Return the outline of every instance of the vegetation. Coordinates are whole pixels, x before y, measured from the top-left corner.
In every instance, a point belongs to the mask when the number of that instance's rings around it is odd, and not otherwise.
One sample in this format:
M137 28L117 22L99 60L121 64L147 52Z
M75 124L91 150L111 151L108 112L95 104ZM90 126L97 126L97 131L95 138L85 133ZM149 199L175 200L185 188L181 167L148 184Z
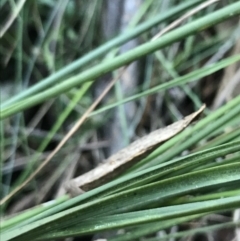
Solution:
M138 5L136 0L116 1L61 1L46 0L36 1L2 1L0 5L2 10L0 35L1 77L0 143L1 153L1 240L61 240L68 237L77 237L81 240L95 240L104 238L110 241L141 240L183 240L186 236L194 240L221 240L229 240L239 236L240 214L240 95L239 68L240 30L239 23L240 1L204 1L200 0L142 1ZM64 190L65 183L96 166L109 156L138 138L158 128L166 126L199 109L205 103L207 107L200 119L163 144L111 182L72 198Z

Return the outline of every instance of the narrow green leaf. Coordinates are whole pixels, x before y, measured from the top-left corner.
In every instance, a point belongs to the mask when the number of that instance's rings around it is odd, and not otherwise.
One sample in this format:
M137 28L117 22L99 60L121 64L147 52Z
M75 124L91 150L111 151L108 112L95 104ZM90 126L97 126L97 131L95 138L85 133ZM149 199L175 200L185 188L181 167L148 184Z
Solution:
M87 54L81 58L73 62L64 68L44 79L40 82L20 93L4 103L3 103L2 107L5 107L16 102L39 92L54 84L58 84L63 78L77 70L82 67L88 63L105 54L115 47L120 46L120 45L150 29L156 25L164 21L167 21L172 18L176 18L177 15L201 2L203 0L191 0L178 5L175 7L164 13L162 13L155 17L147 21L119 36L111 40L105 44Z
M49 234L45 233L35 240L53 239L72 236L83 235L91 233L95 233L112 229L122 228L144 223L145 223L172 218L176 218L183 217L186 215L192 215L197 214L203 212L214 212L219 211L232 210L240 205L240 196L235 197L213 200L209 201L186 204L171 206L149 210L135 212L102 217L99 219L90 219L79 223L74 227L59 229L58 228L58 232L53 232Z
M214 64L196 70L190 73L167 82L168 83L161 84L159 85L142 92L126 98L120 101L115 102L99 109L99 110L94 111L89 115L92 116L98 114L115 107L131 101L136 100L142 97L146 96L159 92L161 92L170 88L183 85L192 82L209 75L232 64L239 61L240 59L240 55L234 55L236 56L232 56Z
M185 37L193 34L225 20L225 19L229 18L230 13L232 17L240 12L240 2L237 2L230 5L196 20L191 22L168 33L155 41L148 42L128 52L117 57L113 60L106 61L90 69L85 71L80 74L70 78L59 84L52 87L47 90L26 99L13 106L8 106L8 108L3 109L1 113L1 118L5 118L18 112L26 109L32 106L47 100L51 98L67 91L87 81L98 78L98 77L122 66L128 64L137 59L145 55L167 46Z
M52 209L31 218L24 223L20 224L20 226L28 224L41 219L48 216L64 210L65 209L84 203L88 202L102 196L106 195L126 189L128 189L131 187L140 186L149 183L154 180L164 178L165 175L176 172L176 171L183 170L189 167L194 167L197 165L203 164L213 160L218 157L220 157L240 150L240 141L238 141L215 147L207 150L192 154L186 157L179 158L171 161L165 164L161 164L147 169L139 172L133 173L129 175L125 176L90 191L69 200L60 206L57 206Z
M136 188L90 202L67 210L52 216L30 224L24 227L14 229L10 232L5 233L6 240L23 235L24 239L26 235L32 235L35 237L41 234L46 234L51 231L62 229L63 230L76 224L83 222L82 227L86 224L88 219L100 217L103 221L104 216L114 214L127 212L155 204L165 202L168 198L178 197L186 194L195 193L205 189L214 188L214 190L228 183L240 182L240 178L239 174L240 170L240 163L236 163L203 170L153 183ZM137 218L135 212L133 216L127 216L126 220L124 219L126 216L121 216L120 223L115 227L120 227L145 222L161 220L161 215L155 218L150 215L151 212L154 216L156 214L155 209L145 211L152 217L149 219L141 219L143 214L139 215L141 221ZM212 207L210 203L214 201L216 207L222 201L225 203L224 207L228 207L230 200L235 200L230 205L240 204L240 196L223 199L227 202L221 200L206 202L209 206L207 208L202 205L199 209L199 203L192 204L197 210L202 212L218 210ZM106 227L103 225L109 224L106 219L98 230L95 225L90 226L95 227L95 231L103 230L107 228L114 228L114 221L111 226ZM185 215L197 214L197 211L191 212L188 207ZM159 209L165 213L168 207ZM176 216L177 218L184 214L182 213ZM235 206L230 206L231 210ZM86 229L82 232L87 233ZM179 212L183 211L182 207ZM171 212L169 218L172 214L175 217ZM80 231L78 228L78 234Z

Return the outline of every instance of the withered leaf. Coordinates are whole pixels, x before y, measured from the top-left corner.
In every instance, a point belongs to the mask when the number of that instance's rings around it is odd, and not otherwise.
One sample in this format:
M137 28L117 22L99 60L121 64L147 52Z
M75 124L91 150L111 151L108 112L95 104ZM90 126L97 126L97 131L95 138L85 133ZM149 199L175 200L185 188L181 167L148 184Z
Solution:
M79 194L97 187L108 182L120 174L153 151L161 144L173 137L179 133L183 130L197 117L201 114L205 107L204 104L199 110L187 116L183 119L172 124L166 127L156 130L145 136L135 141L128 146L111 156L102 164L98 166L94 169L68 182L65 188L73 195Z

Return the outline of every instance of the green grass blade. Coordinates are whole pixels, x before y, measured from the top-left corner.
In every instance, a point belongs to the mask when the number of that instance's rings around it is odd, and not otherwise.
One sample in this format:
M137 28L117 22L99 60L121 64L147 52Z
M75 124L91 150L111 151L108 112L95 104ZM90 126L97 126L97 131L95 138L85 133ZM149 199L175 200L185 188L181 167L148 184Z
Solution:
M104 231L112 229L122 228L144 223L147 223L159 220L163 220L173 218L178 218L182 217L186 215L192 215L205 212L212 212L221 211L232 210L240 205L240 196L235 197L213 200L209 201L186 204L171 206L149 210L143 211L134 212L123 214L113 215L104 217L86 220L80 223L74 227L70 227L64 230L58 229L56 233L54 231L50 234L45 233L35 240L53 239L72 236L82 235ZM34 235L30 235L23 238L30 237L34 237ZM22 237L18 240L24 240Z
M46 234L51 231L62 229L76 224L82 222L77 232L81 234L80 229L87 224L87 219L99 217L103 220L104 216L114 214L127 212L151 205L161 202L166 202L167 199L201 191L211 188L218 188L228 183L239 182L240 180L239 174L240 168L240 163L233 163L235 164L226 165L219 167L211 168L183 175L182 176L168 179L149 184L100 199L69 209L60 213L25 226L26 227L17 228L4 234L4 237L9 237L6 240L26 234L22 237L26 238L25 235L35 235ZM199 211L206 212L219 210L217 207L232 209L240 204L240 198L238 195L237 197L221 199L206 202L206 206L202 205L205 202L189 204L193 206ZM122 216L120 222L124 220L124 227L130 222L131 225L139 223L138 218L141 217L146 217L141 215L136 219L135 214L134 213L132 221L130 215L125 221L124 216ZM165 207L159 210L174 216L173 210L169 211L172 207ZM183 214L187 215L195 214L199 213L190 211ZM156 209L152 210L146 210L154 215ZM148 218L142 220L144 223L150 221ZM109 224L106 219L102 227ZM120 224L116 227L122 227L123 224ZM184 205L179 205L182 207L179 211L181 211ZM172 208L176 211L176 205ZM214 206L211 206L211 202L213 202ZM151 218L151 221L157 221L155 220ZM84 233L87 233L86 228ZM90 227L97 227L93 225ZM22 238L18 240L23 240ZM125 215L129 214L121 214Z
M81 58L73 62L69 65L48 77L42 80L42 81L21 93L20 93L4 103L3 103L2 107L5 107L18 101L37 93L58 82L63 78L82 67L91 61L95 60L95 59L100 57L101 55L105 55L110 50L115 47L119 46L124 43L133 38L136 37L146 31L158 24L164 21L166 21L172 18L186 10L196 5L202 1L200 0L190 0L174 8L163 14L161 14L148 21L147 21L133 29L118 37L117 37L103 45Z
M142 97L157 93L168 89L174 87L183 85L197 80L213 73L228 66L237 62L240 60L240 55L236 55L225 59L219 62L212 65L201 68L183 76L176 78L166 83L156 86L140 93L124 99L120 101L117 101L113 103L99 109L99 110L94 111L89 115L91 116L95 116L93 115L99 114L105 111L120 105L131 101L136 100Z
M47 100L51 98L69 90L72 88L84 83L85 82L90 80L95 79L102 75L120 67L129 63L145 55L167 46L187 36L191 35L215 24L223 21L228 18L230 13L232 17L240 13L240 2L237 2L230 5L212 13L206 16L196 20L182 27L176 29L168 33L155 41L149 42L142 45L128 52L117 57L113 60L106 61L90 69L85 71L80 74L70 78L59 84L47 90L21 101L16 105L12 106L8 106L8 108L2 109L1 118L5 118L18 112L26 109L32 106Z

